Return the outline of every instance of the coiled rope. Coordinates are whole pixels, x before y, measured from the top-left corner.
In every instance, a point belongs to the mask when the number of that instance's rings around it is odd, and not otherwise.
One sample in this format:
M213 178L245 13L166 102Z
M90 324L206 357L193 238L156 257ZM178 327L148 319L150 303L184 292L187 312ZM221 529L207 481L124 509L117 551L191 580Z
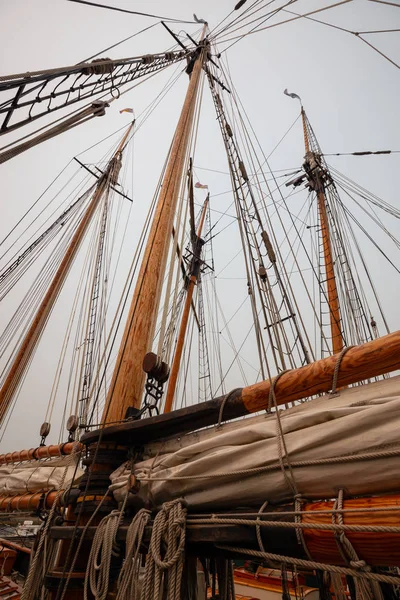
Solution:
M88 585L95 599L96 600L105 600L109 590L109 585L111 561L113 556L119 556L119 548L116 539L118 529L123 518L128 495L127 493L122 504L121 510L114 510L103 518L97 527L90 552L84 583L84 600L88 600Z
M151 512L145 509L141 509L135 516L130 525L127 532L126 545L126 556L119 576L117 585L118 589L116 600L140 600L140 574L142 555L140 554L145 528L150 520Z
M186 510L182 498L164 504L154 520L151 540L146 564L144 580L140 600L175 600L180 597L182 574L184 563L184 552L186 532ZM162 557L162 546L165 549ZM166 592L163 586L167 587ZM168 577L164 576L168 573Z

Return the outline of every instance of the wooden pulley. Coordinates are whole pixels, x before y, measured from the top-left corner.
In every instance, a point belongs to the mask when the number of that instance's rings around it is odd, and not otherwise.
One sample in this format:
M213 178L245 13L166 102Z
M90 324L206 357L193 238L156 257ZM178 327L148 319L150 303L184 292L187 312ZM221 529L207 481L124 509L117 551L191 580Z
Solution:
M159 356L152 352L148 352L145 356L143 360L143 370L147 373L150 378L154 378L158 383L165 383L169 376L169 367Z
M75 432L78 427L79 423L78 417L75 415L70 415L67 421L66 427L67 431L68 431L71 433Z
M48 422L43 422L40 428L40 435L42 438L46 438L49 434L51 429L51 424Z

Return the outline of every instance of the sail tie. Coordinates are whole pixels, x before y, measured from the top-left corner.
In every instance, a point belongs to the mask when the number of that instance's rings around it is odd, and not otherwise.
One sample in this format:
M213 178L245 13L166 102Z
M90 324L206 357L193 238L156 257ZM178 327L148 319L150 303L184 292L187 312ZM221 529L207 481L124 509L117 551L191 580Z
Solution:
M222 426L223 413L225 406L227 403L229 399L233 397L235 393L243 391L242 390L242 388L236 388L232 390L224 397L224 398L221 404L220 410L219 413L218 422L216 426L216 429L220 429Z
M335 532L335 539L340 553L345 562L353 568L366 572L371 572L371 568L365 561L360 559L352 543L346 535L345 529L340 529ZM357 600L383 600L382 593L378 582L369 581L361 578L354 578L354 583L356 591ZM340 527L344 525L343 505L344 493L343 489L340 489L333 508L336 512L332 512L332 523L336 525L336 520Z
M337 385L340 367L343 358L347 352L349 350L355 346L351 345L343 348L337 357L337 358L333 375L332 386L331 392L330 393L329 398L333 398L338 396L339 394L337 391Z

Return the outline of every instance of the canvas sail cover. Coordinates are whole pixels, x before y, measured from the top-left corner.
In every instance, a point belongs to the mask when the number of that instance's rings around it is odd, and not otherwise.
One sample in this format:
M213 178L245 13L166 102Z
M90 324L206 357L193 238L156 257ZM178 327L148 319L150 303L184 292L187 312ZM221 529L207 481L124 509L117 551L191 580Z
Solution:
M83 470L77 466L78 454L43 460L37 460L12 464L7 464L0 466L0 495L5 496L9 496L20 495L28 493L47 492L53 490L58 491L62 482L62 489L66 489L71 485L72 481L77 479L83 474Z
M350 495L369 495L400 491L400 376L389 379L340 391L337 397L324 396L279 413L295 484L299 493L306 499L334 498L341 487ZM279 445L282 441L278 434L276 414L248 418L225 425L221 429L212 428L150 445L145 450L145 460L134 465L134 473L141 481L139 497L155 506L178 497L184 497L191 508L202 510L246 506L258 506L266 500L273 504L293 500L293 490L288 480L287 460L283 457L286 468L286 478L279 460ZM111 475L115 498L121 501L126 493L130 467L126 463ZM247 470L268 467L264 472L242 473Z

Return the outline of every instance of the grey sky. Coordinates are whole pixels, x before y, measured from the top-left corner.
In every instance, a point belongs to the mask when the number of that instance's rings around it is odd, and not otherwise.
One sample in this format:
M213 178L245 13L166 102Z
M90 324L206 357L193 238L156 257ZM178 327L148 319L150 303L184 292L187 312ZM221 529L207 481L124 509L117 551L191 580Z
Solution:
M301 20L248 36L226 52L233 82L266 154L270 153L299 113L298 103L282 95L286 87L300 95L323 150L328 153L391 149L400 151L399 70L354 36L313 22ZM3 28L0 72L4 74L74 64L153 22L147 18L125 15L60 0L3 0L0 5ZM118 114L121 108L133 106L137 115L142 112L172 74L171 68L112 104L106 116L50 141L1 166L2 176L2 215L0 233L1 239L70 159L129 121L129 116ZM187 84L187 77L182 75L165 100L137 134L134 143L134 161L128 187L135 201L132 233L138 231L148 202L154 191L173 132ZM54 367L51 335L35 366L35 374L25 387L0 447L9 450L37 444L49 387L41 382ZM330 164L385 200L400 208L397 177L400 154L380 157L330 157ZM363 0L354 0L315 17L355 31L400 28L400 9ZM106 0L115 6L191 20L193 12L208 21L211 28L232 10L235 0L190 2L181 0L160 1ZM197 166L227 172L227 164L206 85L204 91L204 116L200 124ZM392 327L397 328L398 280L367 243L364 249ZM171 38L160 25L105 54L114 58L162 51L172 45ZM301 128L298 122L271 159L273 169L290 169L300 166L304 152ZM234 262L221 276L220 291L228 319L246 296L245 283L233 279L241 270ZM368 39L400 64L399 33L371 34ZM208 184L212 195L229 189L229 177L197 168L197 179ZM221 269L237 253L237 235L233 233L214 243L221 256L217 269ZM331 4L327 1L297 0L292 9L302 13ZM212 208L224 211L233 199L224 195L212 200ZM108 148L107 143L85 156L87 162L98 160ZM0 323L5 324L16 298L4 304ZM198 26L175 24L173 29L194 32ZM241 386L240 376L231 374L228 387ZM240 323L233 326L240 341L247 327ZM392 232L399 234L398 224L392 219ZM377 242L389 251L386 240L378 238ZM247 369L247 377L251 382L255 370ZM205 195L198 191L196 199L200 203ZM289 18L287 14L274 22Z

